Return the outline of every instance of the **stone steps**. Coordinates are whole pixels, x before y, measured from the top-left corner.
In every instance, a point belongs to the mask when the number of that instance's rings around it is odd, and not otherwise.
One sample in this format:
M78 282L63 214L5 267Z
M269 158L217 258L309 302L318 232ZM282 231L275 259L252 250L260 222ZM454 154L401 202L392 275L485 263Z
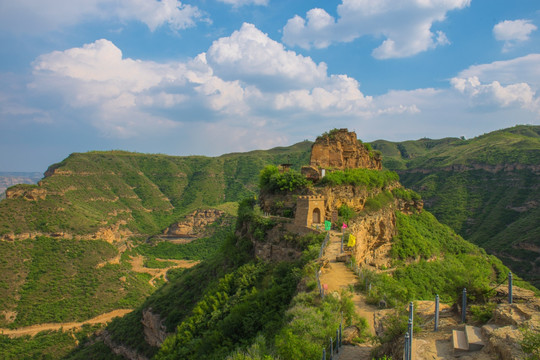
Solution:
M474 351L478 351L482 349L485 345L481 337L481 329L477 327L466 325L464 331L458 330L452 330L452 339L454 355L459 355L465 352Z

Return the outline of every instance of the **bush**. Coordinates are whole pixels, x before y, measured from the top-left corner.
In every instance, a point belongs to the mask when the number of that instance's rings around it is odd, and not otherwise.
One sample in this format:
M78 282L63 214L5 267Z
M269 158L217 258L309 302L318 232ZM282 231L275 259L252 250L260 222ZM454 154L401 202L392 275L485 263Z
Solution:
M299 189L303 189L308 187L310 183L301 173L292 169L288 171L281 173L275 165L268 165L260 172L259 185L260 189L266 191L274 193L281 192L292 192Z
M363 186L369 189L376 188L383 188L391 183L399 181L399 177L396 172L385 170L380 171L378 170L373 170L361 168L357 168L355 169L346 169L342 171L333 171L328 173L319 183L322 186L328 185L333 186L346 185Z
M540 360L540 331L526 328L521 328L520 330L523 335L523 339L520 344L524 353L527 354L526 360Z
M338 210L338 215L342 218L344 222L347 222L356 216L356 212L346 204L342 204Z
M417 201L421 200L421 196L419 194L412 190L403 188L399 187L401 188L396 188L392 190L392 193L394 197L408 201Z
M470 310L474 320L483 324L487 323L492 317L493 315L493 311L496 307L496 303L486 303L488 304L478 305L471 305Z

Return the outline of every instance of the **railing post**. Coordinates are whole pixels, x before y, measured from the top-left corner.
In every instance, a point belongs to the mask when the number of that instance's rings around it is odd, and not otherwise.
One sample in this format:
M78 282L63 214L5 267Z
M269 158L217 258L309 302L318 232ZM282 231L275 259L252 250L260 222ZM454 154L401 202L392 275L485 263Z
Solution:
M411 301L409 304L409 319L412 323L413 321L413 317L414 303Z
M404 360L409 360L409 336L408 331L405 335L404 350Z
M408 348L409 350L408 352L409 356L408 360L412 360L412 352L413 334L413 320L411 319L409 319L408 326L409 339L409 344Z
M323 348L322 356L322 360L326 360L326 350L327 349Z
M508 300L509 304L512 304L513 302L513 283L512 285L513 279L512 274L513 273L509 272L508 277Z
M434 331L438 331L439 315L439 296L437 293L435 300L435 318Z
M332 360L333 358L333 340L331 336L330 338L330 359Z
M339 329L336 329L336 353L339 353Z
M340 323L339 330L339 345L341 348L342 344L342 323Z
M462 298L462 323L465 323L466 321L466 315L467 299L467 295L466 288L463 289Z

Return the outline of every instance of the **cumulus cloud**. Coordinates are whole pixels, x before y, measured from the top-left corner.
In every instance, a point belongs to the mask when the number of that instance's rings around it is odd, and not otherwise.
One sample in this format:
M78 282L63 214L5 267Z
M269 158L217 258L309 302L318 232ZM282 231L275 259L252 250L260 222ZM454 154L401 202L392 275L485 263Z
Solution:
M520 19L518 20L507 20L500 22L494 26L493 33L496 39L500 41L504 41L503 51L505 52L508 51L519 42L523 42L528 40L530 35L534 31L538 28L533 24L532 24L531 20Z
M394 113L418 110L408 104L391 104L380 107L375 106L372 97L364 95L360 90L358 81L348 76L336 74L328 75L326 64L316 63L310 58L285 49L283 45L271 39L251 24L244 24L239 30L214 42L207 51L186 62L161 63L125 58L120 49L109 40L102 39L80 47L40 55L33 63L34 79L30 86L36 93L60 95L64 104L74 109L83 109L91 123L109 136L128 137L151 129L157 131L196 121L216 122L220 119L241 117L265 122L280 113L322 117L367 117L375 115L381 111Z
M292 131L298 125L323 129L353 125L364 126L377 123L397 131L407 131L409 122L418 122L422 128L437 130L435 118L447 117L450 122L461 109L464 113L469 106L489 104L491 108L520 109L538 114L539 103L536 92L540 83L540 54L534 54L512 60L469 67L451 80L452 89L420 89L409 91L393 91L377 96L364 95L356 78L341 74L328 74L326 65L285 49L283 45L271 39L251 24L244 24L239 30L214 42L207 51L188 61L174 61L163 63L126 58L118 47L109 40L101 39L85 46L43 54L33 62L33 80L30 86L33 94L58 97L63 109L73 109L77 120L88 122L109 137L126 138L155 132L168 133L174 128L193 129L195 123L219 134L229 129L251 128L242 138L260 142L260 134L267 132ZM32 116L32 111L39 110L34 107L26 116ZM48 114L50 119L55 119L54 114ZM267 145L279 145L279 141Z
M234 32L231 36L222 38L214 42L207 52L207 61L218 76L228 79L238 79L250 84L255 84L259 87L301 87L312 86L325 80L327 76L327 67L325 63L316 64L310 57L305 57L292 51L287 51L282 44L271 39L253 25L244 23L240 30Z
M163 25L167 25L174 30L179 30L195 26L197 21L208 21L203 13L195 6L185 4L178 0L80 0L76 1L66 0L50 0L46 1L35 0L11 1L3 3L0 15L0 29L21 33L40 33L44 31L58 30L65 27L92 20L108 19L115 19L121 21L140 21L147 25L149 29L153 31Z
M456 77L451 80L452 86L461 93L465 95L476 105L495 105L503 107L518 106L536 113L540 114L540 99L536 94L540 85L540 54L531 54L524 57L508 60L473 66L463 71Z
M397 2L390 0L343 0L337 9L338 16L337 20L322 9L316 8L308 11L305 19L297 15L288 21L283 30L283 40L287 45L305 48L324 48L335 42L350 42L357 38L368 35L385 38L380 46L373 50L372 54L375 58L382 59L408 57L450 42L442 31L432 32L433 23L445 20L447 11L465 8L470 5L470 0L405 0Z

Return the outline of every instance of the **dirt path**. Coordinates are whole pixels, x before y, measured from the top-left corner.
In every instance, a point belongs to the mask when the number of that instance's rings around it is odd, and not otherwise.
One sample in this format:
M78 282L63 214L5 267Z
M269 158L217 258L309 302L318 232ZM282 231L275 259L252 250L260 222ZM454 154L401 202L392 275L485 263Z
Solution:
M155 287L155 281L160 278L166 279L166 274L168 270L176 268L190 268L198 264L200 261L188 260L159 259L155 259L159 261L163 261L172 262L176 264L176 265L161 269L151 268L144 267L144 256L139 255L137 256L131 256L131 263L133 271L150 274L152 277L149 281L150 285Z
M33 336L42 331L54 331L62 329L64 330L77 329L81 328L85 323L90 325L97 324L106 323L117 317L121 317L133 310L131 309L118 309L110 312L99 315L91 319L81 322L55 323L48 323L19 328L17 329L0 329L0 334L6 335L10 337L17 337L29 335Z
M329 261L321 272L320 280L322 285L327 287L327 294L335 291L339 292L343 289L351 289L358 281L357 277L352 270L347 267L345 263L336 261L336 257L341 253L341 234L337 232L330 232L330 240L325 252L323 259ZM377 308L371 305L366 304L364 295L353 291L353 302L355 306L356 313L367 320L370 334L375 336L374 323L374 316ZM373 347L367 343L360 346L344 346L339 355L339 360L347 360L370 359L370 353Z

